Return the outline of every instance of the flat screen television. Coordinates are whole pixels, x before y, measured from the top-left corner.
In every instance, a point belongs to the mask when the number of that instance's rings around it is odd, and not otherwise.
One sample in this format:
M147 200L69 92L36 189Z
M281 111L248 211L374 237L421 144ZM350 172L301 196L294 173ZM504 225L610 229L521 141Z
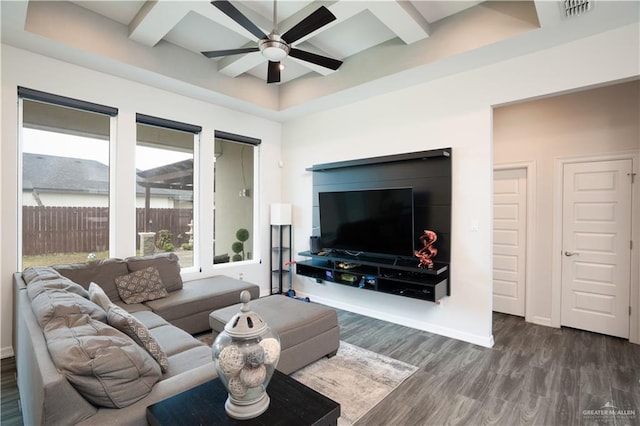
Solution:
M413 188L386 188L366 190L319 192L320 231L322 248L330 250L341 250L354 255L363 252L367 254L389 256L412 256L414 247L413 212Z

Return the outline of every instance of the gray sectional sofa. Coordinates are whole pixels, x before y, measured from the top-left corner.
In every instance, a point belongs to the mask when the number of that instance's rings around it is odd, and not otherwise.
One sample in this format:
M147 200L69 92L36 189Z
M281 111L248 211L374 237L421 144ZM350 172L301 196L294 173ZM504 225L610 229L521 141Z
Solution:
M219 276L183 283L180 277L180 269L176 255L164 255L99 261L90 263L33 268L14 274L14 347L18 374L17 378L24 421L25 425L117 424L122 425L145 425L147 406L216 377L209 347L194 338L191 334L210 330L209 315L212 311L238 303L240 291L249 290L253 299L259 298L259 286L223 276ZM164 288L142 293L133 285L133 294L149 299L138 303L125 303L120 295L124 288L146 272L152 273L156 284L158 276Z

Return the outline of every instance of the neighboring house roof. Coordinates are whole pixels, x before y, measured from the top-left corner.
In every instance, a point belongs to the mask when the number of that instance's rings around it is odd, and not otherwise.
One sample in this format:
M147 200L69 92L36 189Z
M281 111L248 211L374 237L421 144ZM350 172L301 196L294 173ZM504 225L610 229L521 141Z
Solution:
M109 194L109 167L99 161L31 153L23 153L23 190L36 190L40 192L75 193L94 194ZM152 195L182 199L191 199L190 191L175 189L151 188ZM138 195L145 195L145 188L138 183L135 190ZM137 176L137 181L142 182L144 178Z

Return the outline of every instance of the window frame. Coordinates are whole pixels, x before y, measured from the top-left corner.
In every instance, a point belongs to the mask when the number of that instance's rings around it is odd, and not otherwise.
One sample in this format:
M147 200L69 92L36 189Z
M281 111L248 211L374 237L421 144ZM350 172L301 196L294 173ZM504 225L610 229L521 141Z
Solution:
M212 251L210 259L206 259L206 265L203 259L203 266L207 265L205 270L216 271L223 269L252 264L260 264L262 261L262 234L260 231L261 218L260 209L261 190L260 185L260 147L263 140L256 138L215 129L212 141L214 147L216 139L220 139L230 142L245 145L253 149L253 178L252 182L253 194L251 195L252 201L253 217L251 233L253 241L252 248L252 258L239 261L230 261L226 263L214 263L215 249ZM212 163L212 190L210 195L213 206L211 220L211 230L215 231L215 198L213 189L216 184L215 168L217 160L214 155ZM214 241L214 233L211 234L212 242Z
M108 257L114 257L114 247L113 242L115 238L114 225L113 227L115 210L112 208L114 199L114 180L115 168L113 164L115 157L115 151L118 108L108 106L28 88L21 86L17 86L18 127L17 132L18 136L17 157L18 186L17 197L17 232L18 270L22 270L24 265L23 258L23 201L24 182L23 175L24 169L23 165L24 159L24 100L42 103L62 108L68 108L91 113L99 114L109 117L108 157L109 161L109 187L108 202L109 210Z
M193 237L192 259L193 265L186 267L181 267L181 274L189 274L202 272L200 251L200 247L203 242L199 232L200 226L200 207L201 203L200 196L201 179L200 171L202 135L202 127L186 123L144 114L136 113L135 121L136 129L136 148L138 145L138 140L137 129L138 125L143 125L192 134L193 136L193 185L192 189L193 197L192 207ZM138 238L137 230L134 238Z

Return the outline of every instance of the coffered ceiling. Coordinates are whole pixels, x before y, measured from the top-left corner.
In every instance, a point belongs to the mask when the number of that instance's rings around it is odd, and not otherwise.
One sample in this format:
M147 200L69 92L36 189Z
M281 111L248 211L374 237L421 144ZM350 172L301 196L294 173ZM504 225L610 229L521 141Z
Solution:
M2 42L87 67L277 119L283 119L472 68L638 20L638 2L590 1L575 17L567 18L561 1L457 1L333 0L329 1L281 0L277 2L277 29L282 34L324 4L338 19L293 43L294 47L344 61L342 67L335 71L290 57L284 58L281 84L266 84L267 60L258 52L208 59L199 52L257 46L257 38L207 1L156 0L152 1L2 1ZM273 2L265 0L247 1L232 0L233 5L267 34L273 29Z
M428 37L430 24L476 5L481 1L461 1L383 2L341 1L326 4L338 19L332 23L323 27L296 43L296 47L327 56L343 60L393 39L397 39L408 45ZM181 1L160 1L156 2L134 1L73 1L78 5L127 26L130 39L151 48L163 40L197 54L203 51L230 49L256 45L256 37L207 2ZM267 34L276 27L281 34L320 7L320 3L308 0L302 1L281 1L277 5L277 24L273 26L273 13L274 3L270 1L234 2L236 7ZM231 77L248 74L264 80L266 73L266 61L259 52L214 59L219 73ZM327 75L338 71L323 68L288 56L283 62L282 84L308 74Z

